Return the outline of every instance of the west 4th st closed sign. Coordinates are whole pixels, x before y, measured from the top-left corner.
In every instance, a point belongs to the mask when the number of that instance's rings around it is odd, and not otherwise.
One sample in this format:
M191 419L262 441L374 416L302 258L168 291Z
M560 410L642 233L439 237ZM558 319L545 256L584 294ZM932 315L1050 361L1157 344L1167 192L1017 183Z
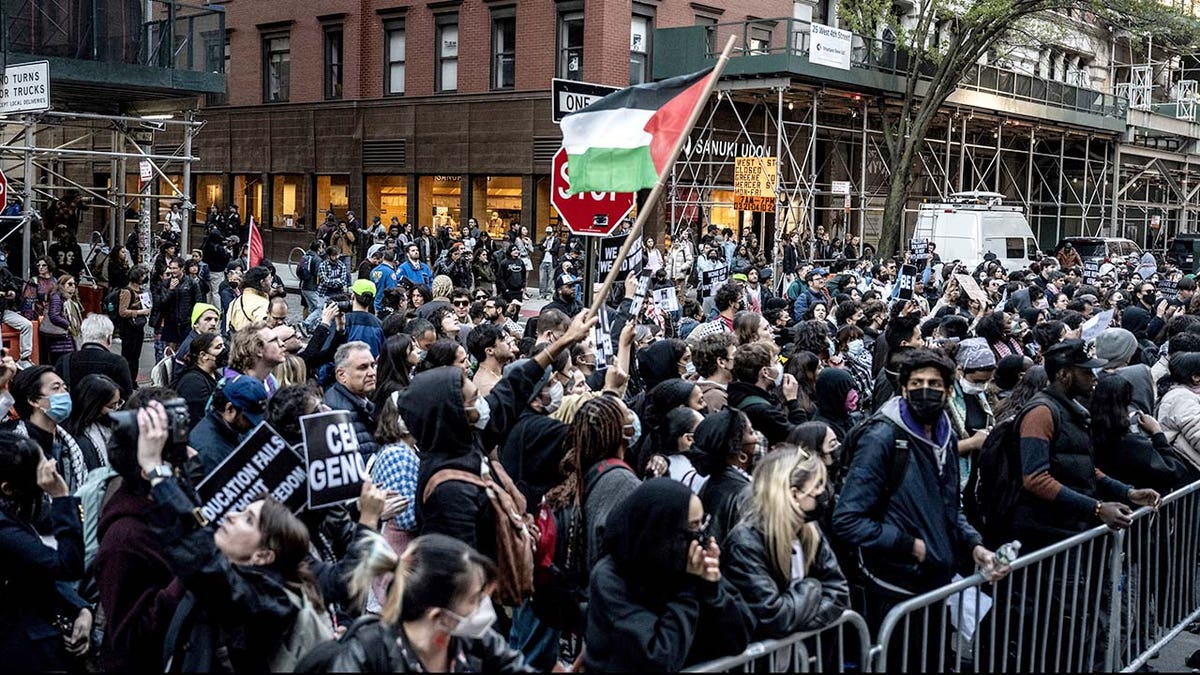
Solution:
M587 192L573 195L569 194L570 183L568 174L567 155L565 148L560 148L553 158L551 181L551 202L570 231L579 235L608 236L632 210L634 205L634 194L610 192L601 193Z

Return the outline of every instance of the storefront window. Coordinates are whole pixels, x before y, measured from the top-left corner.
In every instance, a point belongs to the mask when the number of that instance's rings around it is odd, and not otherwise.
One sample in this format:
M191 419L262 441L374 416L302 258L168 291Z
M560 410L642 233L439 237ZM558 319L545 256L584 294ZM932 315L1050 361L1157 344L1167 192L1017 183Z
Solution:
M389 225L393 217L397 218L401 224L408 220L408 177L401 175L380 175L366 177L367 194L366 199L366 216L370 218L378 214L385 226Z
M161 195L156 206L157 222L165 221L172 204L184 202L182 190L183 186L182 175L172 174L167 176L167 181L160 176L157 181L156 188L156 194Z
M304 175L277 175L273 177L272 190L272 212L271 227L304 227L307 210L306 197L306 183Z
M457 228L461 218L462 176L452 176L438 175L436 176L422 176L419 180L419 188L420 192L418 204L420 208L419 227L430 227L430 232L436 234L438 228L443 227Z
M257 174L248 175L234 175L233 201L237 204L242 221L246 223L252 214L257 220L261 218L263 211L263 186L261 176Z
M522 189L521 178L517 176L492 176L477 178L473 213L479 222L481 227L487 231L492 238L503 238L512 222L521 220ZM482 195L482 206L478 201Z
M349 204L349 176L316 176L316 204L318 211L318 221L323 222L327 211L332 211L338 220L345 219ZM369 209L368 213L375 213Z
M723 190L713 189L710 194L710 206L707 223L716 225L722 229L728 227L736 232L738 228L738 219L737 212L733 207L733 200L734 194L732 190Z
M202 174L193 176L195 183L195 198L196 208L195 217L198 223L206 220L209 207L215 205L222 210L226 207L223 193L224 181L221 175L213 174L209 175Z

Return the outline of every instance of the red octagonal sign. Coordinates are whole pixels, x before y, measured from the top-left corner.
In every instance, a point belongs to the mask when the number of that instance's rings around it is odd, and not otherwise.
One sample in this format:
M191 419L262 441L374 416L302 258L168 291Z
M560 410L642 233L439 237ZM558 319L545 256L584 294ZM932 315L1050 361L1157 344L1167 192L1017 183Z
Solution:
M580 235L606 236L612 233L620 223L633 209L635 197L634 193L624 193L608 192L602 193L588 192L572 195L568 194L569 182L566 148L560 148L553 158L551 182L551 203L560 215L564 223L572 233Z

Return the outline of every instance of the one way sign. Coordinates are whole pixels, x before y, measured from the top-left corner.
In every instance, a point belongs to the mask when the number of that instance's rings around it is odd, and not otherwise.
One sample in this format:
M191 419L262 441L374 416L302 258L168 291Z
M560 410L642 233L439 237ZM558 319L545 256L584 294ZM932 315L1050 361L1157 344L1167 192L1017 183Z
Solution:
M562 79L552 78L553 101L552 106L552 121L557 124L568 114L581 110L597 100L621 88Z

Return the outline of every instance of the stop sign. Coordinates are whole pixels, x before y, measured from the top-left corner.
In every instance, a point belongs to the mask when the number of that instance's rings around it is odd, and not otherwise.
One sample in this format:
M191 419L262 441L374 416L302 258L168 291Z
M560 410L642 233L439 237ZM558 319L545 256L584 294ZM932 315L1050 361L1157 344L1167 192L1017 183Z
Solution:
M554 156L552 164L551 189L550 201L572 233L580 235L606 236L612 233L633 208L635 197L634 193L619 193L611 192L599 193L589 192L572 195L568 194L569 182L566 148L560 148Z
M2 171L0 171L0 208L4 208L7 204L8 181L6 177Z

